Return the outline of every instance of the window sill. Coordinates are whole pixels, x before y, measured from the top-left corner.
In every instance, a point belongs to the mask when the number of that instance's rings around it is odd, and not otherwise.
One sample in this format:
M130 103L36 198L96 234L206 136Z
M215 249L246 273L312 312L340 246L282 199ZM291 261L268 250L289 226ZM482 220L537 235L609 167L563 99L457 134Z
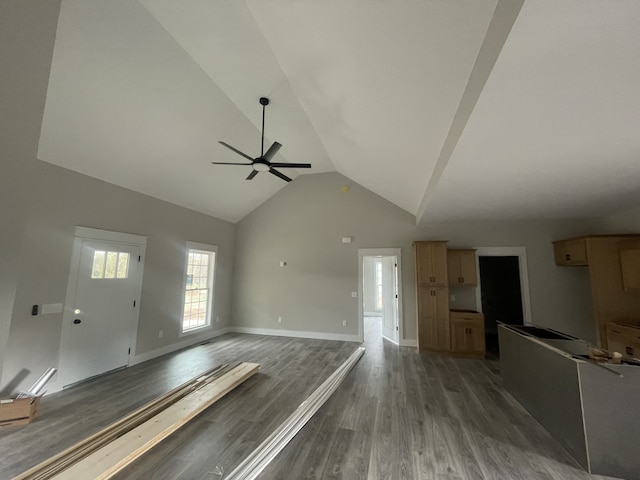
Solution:
M207 324L200 327L193 328L185 331L181 331L179 335L180 338L204 332L204 331L213 329L211 324Z

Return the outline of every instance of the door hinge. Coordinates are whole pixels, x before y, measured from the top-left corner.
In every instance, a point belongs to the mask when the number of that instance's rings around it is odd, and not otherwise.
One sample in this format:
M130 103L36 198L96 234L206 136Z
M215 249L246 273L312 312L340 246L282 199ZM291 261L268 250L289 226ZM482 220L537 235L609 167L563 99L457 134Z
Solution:
M134 300L133 303L133 307L137 306L136 305L136 300Z
M396 331L399 331L399 326L396 326Z
M396 293L395 298L398 299L398 295Z
M138 259L139 263L141 261L141 257L139 254Z
M131 349L129 348L128 350L128 354L130 354L131 353Z

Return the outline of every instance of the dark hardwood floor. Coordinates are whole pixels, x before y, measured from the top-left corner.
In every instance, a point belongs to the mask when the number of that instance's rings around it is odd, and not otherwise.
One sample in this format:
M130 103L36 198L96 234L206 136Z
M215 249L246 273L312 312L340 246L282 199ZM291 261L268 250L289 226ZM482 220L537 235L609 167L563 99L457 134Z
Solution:
M259 477L265 479L528 479L578 479L603 478L588 475L502 387L497 362L417 354L415 349L394 345L382 339L377 319L367 319L366 353L338 390ZM39 418L27 426L0 429L0 479L9 478L103 427L138 406L176 386L212 366L224 362L247 361L261 363L260 372L118 475L117 479L220 479L231 470L298 407L357 347L353 343L231 334L202 345L98 378L44 398Z

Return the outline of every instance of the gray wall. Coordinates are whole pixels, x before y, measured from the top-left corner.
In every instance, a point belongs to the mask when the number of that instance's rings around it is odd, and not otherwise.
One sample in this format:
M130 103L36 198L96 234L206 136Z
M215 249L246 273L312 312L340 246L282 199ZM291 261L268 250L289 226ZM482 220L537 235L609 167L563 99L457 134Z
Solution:
M36 154L58 15L60 0L45 2L34 0L2 0L0 4L0 91L0 376L2 372L4 356L8 341L19 267L18 257L30 192L26 188Z
M235 324L244 327L330 333L340 335L357 335L357 299L351 298L351 292L357 290L358 273L357 252L359 248L402 248L403 324L404 340L416 340L415 270L412 240L448 240L451 247L525 246L527 250L533 321L588 339L594 340L595 327L592 313L587 270L561 268L554 266L552 244L553 240L592 232L592 221L488 222L445 224L416 227L414 217L336 172L301 176L237 224L237 237L234 281L233 314ZM352 244L341 244L343 236L353 236ZM287 260L285 269L278 266L279 260ZM342 192L342 185L350 185L349 192ZM282 324L277 323L277 316L283 316ZM341 325L347 319L347 328Z
M231 322L230 309L235 236L235 228L232 224L146 196L37 160L36 154L59 6L59 2L15 1L0 3L1 60L0 97L0 159L2 170L0 188L0 219L2 223L0 242L0 361L2 365L0 391L27 387L45 368L58 365L62 314L31 316L31 305L64 302L67 286L75 225L79 225L147 236L148 242L142 292L136 354L166 349L211 336L211 330L198 337L179 337L186 241L218 245L214 320L219 314L221 322L213 326L217 329L228 326ZM164 329L164 338L158 339L158 329Z
M614 214L598 219L596 226L598 233L623 234L626 233L640 233L640 207L634 209L628 210Z

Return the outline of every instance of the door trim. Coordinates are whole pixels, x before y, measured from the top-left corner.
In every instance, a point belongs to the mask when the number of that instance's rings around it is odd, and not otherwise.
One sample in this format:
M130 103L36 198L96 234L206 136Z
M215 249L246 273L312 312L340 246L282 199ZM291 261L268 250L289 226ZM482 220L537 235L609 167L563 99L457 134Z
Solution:
M365 256L395 256L397 260L397 269L398 283L397 287L398 301L397 323L398 331L398 344L403 345L404 336L403 331L402 298L402 291L401 248L367 248L363 249L358 249L358 317L359 318L357 335L360 342L364 342L364 334L363 283L363 264Z
M131 350L127 365L130 365L136 351L138 325L139 321L139 309L146 253L147 237L138 235L111 231L80 226L75 226L71 262L63 314L63 326L72 320L74 315L73 306L77 289L83 241L88 240L104 241L110 243L120 243L139 247L141 258L139 264L136 296L139 300L135 318L130 332ZM50 387L51 391L60 390L64 387L62 375L57 375L56 381ZM58 356L58 364L60 364L64 342L64 327L62 327Z
M474 247L476 251L477 280L478 284L476 288L476 310L482 313L481 289L481 285L479 259L480 256L513 256L518 257L520 278L522 306L523 308L523 321L525 325L532 325L531 303L529 287L527 261L526 247Z

